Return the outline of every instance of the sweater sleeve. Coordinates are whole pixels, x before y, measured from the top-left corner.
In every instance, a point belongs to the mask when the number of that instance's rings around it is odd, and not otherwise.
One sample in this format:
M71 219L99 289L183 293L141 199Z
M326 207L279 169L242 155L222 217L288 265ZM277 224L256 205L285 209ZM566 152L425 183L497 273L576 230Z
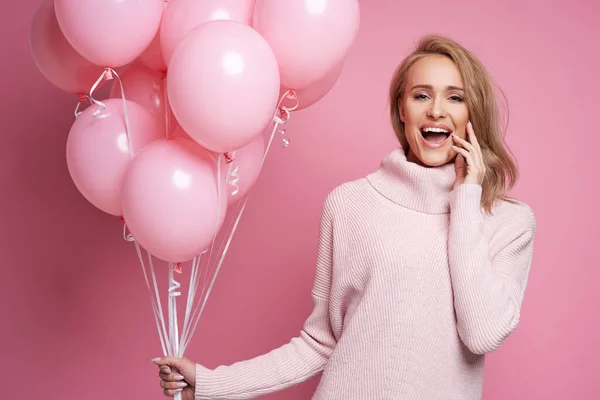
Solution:
M248 399L281 390L309 379L322 371L336 343L329 318L329 294L331 285L333 240L332 235L333 213L330 195L326 201L321 218L316 273L312 291L313 310L305 322L300 334L288 343L263 355L227 366L220 366L212 371L198 364L196 368L196 380L195 399Z
M519 207L519 212L510 215L499 232L501 245L500 250L490 255L489 250L489 240L483 232L483 216L480 205L482 190L481 185L463 184L452 192L450 203L451 210L448 252L458 330L459 335L466 346L475 354L483 354L496 350L500 345L514 330L519 323L520 311L531 265L536 225L535 218L530 208L525 205Z

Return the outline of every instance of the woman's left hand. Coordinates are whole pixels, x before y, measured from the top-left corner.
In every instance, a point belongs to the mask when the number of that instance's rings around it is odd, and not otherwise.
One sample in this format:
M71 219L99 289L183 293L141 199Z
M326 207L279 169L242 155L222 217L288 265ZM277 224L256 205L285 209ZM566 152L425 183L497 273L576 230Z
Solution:
M481 149L474 132L471 122L469 121L467 125L467 131L469 142L452 133L452 138L455 144L452 147L458 154L455 161L456 171L456 180L453 189L455 189L462 184L477 184L481 185L486 173L486 169Z

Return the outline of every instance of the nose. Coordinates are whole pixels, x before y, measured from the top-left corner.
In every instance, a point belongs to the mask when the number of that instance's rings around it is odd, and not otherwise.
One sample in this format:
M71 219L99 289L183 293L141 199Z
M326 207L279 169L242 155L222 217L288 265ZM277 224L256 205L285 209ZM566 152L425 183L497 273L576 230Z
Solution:
M428 110L428 116L435 119L438 119L446 116L446 111L444 108L443 102L441 99L437 99L432 102L431 101L431 105Z

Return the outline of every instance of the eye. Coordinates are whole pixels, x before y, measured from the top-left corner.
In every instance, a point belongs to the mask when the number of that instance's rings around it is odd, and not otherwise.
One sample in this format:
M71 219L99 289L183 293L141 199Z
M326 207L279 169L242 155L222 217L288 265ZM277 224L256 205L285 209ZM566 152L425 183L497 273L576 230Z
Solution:
M449 98L454 102L463 102L463 98L457 95L454 95Z
M423 100L427 99L427 95L420 93L422 94L417 94L413 95L413 99L418 100Z

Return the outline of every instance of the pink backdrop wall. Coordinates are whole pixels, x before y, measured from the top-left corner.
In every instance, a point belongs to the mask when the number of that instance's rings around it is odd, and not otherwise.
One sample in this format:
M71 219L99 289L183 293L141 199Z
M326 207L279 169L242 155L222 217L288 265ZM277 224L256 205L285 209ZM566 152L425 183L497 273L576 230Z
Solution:
M310 292L314 271L319 215L325 195L339 183L366 175L396 144L387 120L386 91L391 72L419 36L432 31L451 35L478 54L507 94L512 115L508 140L520 162L522 177L514 193L533 207L538 219L538 233L532 272L519 328L498 351L487 357L484 399L591 399L600 396L599 365L600 256L597 249L600 221L597 208L600 203L598 108L598 52L592 46L600 36L598 3L584 0L471 2L363 0L361 29L338 85L322 102L293 116L287 129L293 139L289 149L273 148L188 354L210 368L262 354L296 336L311 309ZM3 398L84 399L162 399L152 358L160 354L159 342L134 248L122 240L120 221L95 209L77 192L68 175L65 159L65 143L76 99L53 88L36 69L28 50L28 25L38 0L12 2L1 15L2 95L0 99L3 144L0 148L0 241L2 272L0 280L1 350L0 385ZM315 379L267 399L308 399L319 380Z

